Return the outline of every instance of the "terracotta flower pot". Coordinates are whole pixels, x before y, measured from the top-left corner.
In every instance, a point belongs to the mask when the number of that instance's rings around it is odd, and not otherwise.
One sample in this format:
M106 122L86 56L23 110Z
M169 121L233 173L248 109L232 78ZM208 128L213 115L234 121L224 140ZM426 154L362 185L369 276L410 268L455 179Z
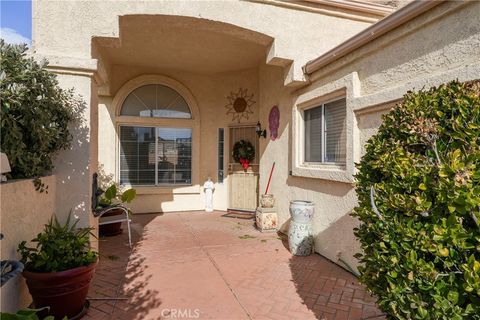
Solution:
M108 224L99 226L99 234L102 236L114 236L122 233L122 229L121 228L122 222L118 222L116 223ZM117 209L118 210L113 210L108 212L101 216L104 217L120 215L125 215L124 211Z
M44 273L25 271L22 273L26 280L29 291L32 296L35 308L50 307L48 314L42 315L42 318L47 315L51 315L58 319L62 319L66 316L71 319L83 310L88 292L90 283L94 273L98 260L89 265L58 272Z

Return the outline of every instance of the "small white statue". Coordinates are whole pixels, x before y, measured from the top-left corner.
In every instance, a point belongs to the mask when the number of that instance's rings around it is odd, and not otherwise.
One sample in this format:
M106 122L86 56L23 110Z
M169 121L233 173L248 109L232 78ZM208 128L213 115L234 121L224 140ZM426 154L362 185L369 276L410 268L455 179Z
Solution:
M6 182L7 180L7 178L5 174L11 172L11 169L7 155L4 153L0 153L0 182Z
M204 184L203 189L204 187L205 197L205 211L208 212L213 212L213 191L215 188L213 181L212 182L211 177L208 177L206 182Z

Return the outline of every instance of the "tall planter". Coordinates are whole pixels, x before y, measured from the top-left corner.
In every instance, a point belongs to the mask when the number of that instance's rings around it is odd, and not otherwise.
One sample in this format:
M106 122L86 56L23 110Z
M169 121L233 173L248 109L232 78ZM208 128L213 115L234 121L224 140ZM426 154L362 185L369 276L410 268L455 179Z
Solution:
M48 315L52 315L57 319L63 319L65 316L70 319L81 313L85 305L90 283L93 277L98 260L89 265L58 272L43 273L26 271L23 272L29 291L32 296L35 308L49 307Z
M307 256L311 254L313 250L313 234L311 226L311 220L314 214L314 203L310 201L296 200L290 201L290 210L291 220L289 228L289 233L288 237L289 241L289 247L292 254L300 256Z

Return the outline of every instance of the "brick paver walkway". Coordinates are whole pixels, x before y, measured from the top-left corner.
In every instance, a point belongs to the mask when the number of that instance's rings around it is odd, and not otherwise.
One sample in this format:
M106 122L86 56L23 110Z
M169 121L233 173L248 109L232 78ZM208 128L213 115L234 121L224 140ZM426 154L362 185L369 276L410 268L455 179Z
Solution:
M91 307L84 319L261 319L298 320L311 319L383 319L372 298L351 274L317 254L306 257L294 257L288 251L283 240L274 233L260 233L254 229L252 221L223 217L224 213L184 212L159 215L134 215L133 220L133 233L135 245L131 253L128 248L126 235L101 239L100 247L101 259L89 295ZM104 299L117 296L118 300Z

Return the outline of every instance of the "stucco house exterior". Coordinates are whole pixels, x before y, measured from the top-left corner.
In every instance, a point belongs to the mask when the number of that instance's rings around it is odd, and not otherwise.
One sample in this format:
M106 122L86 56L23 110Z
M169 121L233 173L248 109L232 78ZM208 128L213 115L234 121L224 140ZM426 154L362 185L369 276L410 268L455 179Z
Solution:
M67 215L72 205L83 226L97 226L98 222L90 212L92 175L100 169L121 184L135 186L139 195L131 205L132 211L140 213L200 210L204 208L203 182L210 176L215 183L214 210L253 210L266 186L273 162L275 167L269 192L275 196L279 224L283 231L288 226L290 201L295 199L310 200L316 203L314 222L315 250L334 262L354 268L358 264L353 256L359 248L352 232L357 223L349 214L356 204L354 173L365 143L381 123L381 117L409 90L433 86L456 79L463 81L477 79L480 74L480 1L414 1L391 6L377 2L328 0L284 1L277 0L233 1L71 1L63 2L40 0L33 2L33 31L32 54L39 59L48 59L50 69L58 75L61 86L74 89L85 101L82 128L75 133L73 148L58 157L48 201L57 215ZM233 144L240 139L247 139L255 146L255 157L246 173L232 158ZM269 125L270 112L275 105L279 111L278 129ZM267 138L258 137L255 131L257 122L267 131ZM246 105L234 105L239 97Z
M467 80L478 78L480 49L478 17L480 3L473 1L413 1L397 10L379 3L332 1L144 1L71 1L58 6L56 1L33 2L33 36L32 51L36 57L49 59L51 69L58 74L62 86L74 88L85 100L84 131L78 133L77 145L59 158L56 171L57 186L56 213L67 212L73 203L78 204L76 210L85 225L97 225L95 219L89 214L91 177L100 166L118 182L136 187L139 195L131 207L138 213L201 210L204 206L202 185L209 175L215 183L214 210L253 209L265 187L272 164L276 164L269 193L275 195L280 225L287 223L289 201L293 199L313 200L317 205L314 223L316 250L336 262L339 256L355 267L353 255L358 249L352 231L356 223L349 215L356 202L354 186L354 163L359 161L364 143L379 125L381 116L409 90L432 86L454 79ZM241 137L250 140L256 149L256 156L247 175L231 156L233 144ZM269 114L272 106L278 106L280 113L278 136L275 140L270 137ZM237 112L233 105L237 97L243 97L248 104L243 112ZM254 131L257 121L267 130L267 138L257 137ZM325 126L332 126L321 134L315 120L321 112ZM155 149L159 158L155 165Z

